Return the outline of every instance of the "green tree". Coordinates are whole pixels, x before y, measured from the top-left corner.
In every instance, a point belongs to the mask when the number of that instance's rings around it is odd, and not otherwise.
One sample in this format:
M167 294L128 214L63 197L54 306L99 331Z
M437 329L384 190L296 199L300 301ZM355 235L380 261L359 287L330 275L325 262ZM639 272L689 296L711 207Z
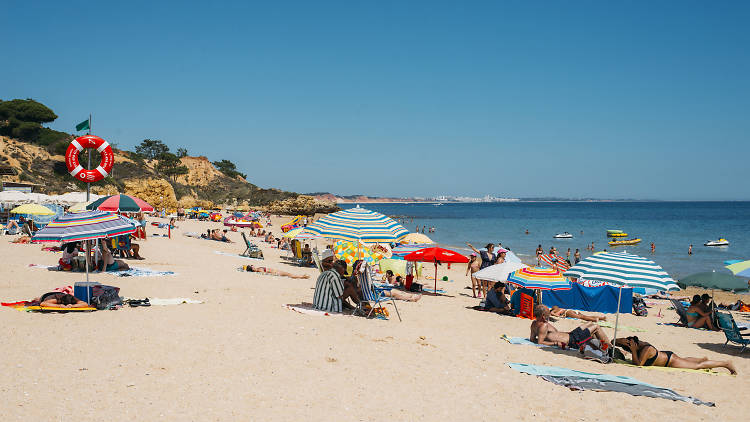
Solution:
M158 156L158 163L156 167L157 171L158 171L166 176L171 177L175 182L178 175L187 174L189 169L186 166L182 165L180 159L174 154L168 152L164 152Z
M221 172L227 176L233 178L240 176L244 179L246 179L247 175L238 171L235 164L228 160L224 160L213 162L213 165Z
M182 147L177 149L177 153L176 154L178 158L182 158L187 156L188 154L188 152L186 148L182 148Z
M50 122L57 118L53 111L44 105L33 100L29 99L25 100L15 99L10 101L0 101L0 135L10 136L25 141L32 142L36 142L39 138L42 128L41 123Z
M169 153L169 147L160 140L144 139L142 143L135 147L136 153L150 160L155 159L165 153Z

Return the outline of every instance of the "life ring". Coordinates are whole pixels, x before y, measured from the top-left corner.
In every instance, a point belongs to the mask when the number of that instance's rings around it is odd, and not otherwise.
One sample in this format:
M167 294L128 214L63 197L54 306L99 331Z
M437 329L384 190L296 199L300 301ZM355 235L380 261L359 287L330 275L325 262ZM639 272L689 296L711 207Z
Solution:
M66 151L66 165L68 170L73 177L84 182L91 183L101 180L111 172L114 161L114 157L112 149L108 142L98 136L90 135L86 135L77 138L71 142ZM80 165L78 157L79 153L86 148L94 148L100 153L101 161L98 167L93 170L86 170Z

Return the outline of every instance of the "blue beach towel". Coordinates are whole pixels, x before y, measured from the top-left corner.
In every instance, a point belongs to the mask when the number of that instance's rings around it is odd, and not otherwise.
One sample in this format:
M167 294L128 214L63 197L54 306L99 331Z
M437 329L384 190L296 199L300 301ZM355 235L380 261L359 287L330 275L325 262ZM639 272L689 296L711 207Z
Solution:
M714 402L704 402L695 398L681 395L670 389L652 385L630 377L591 373L552 366L533 365L520 363L506 363L510 368L526 374L538 376L547 381L576 390L590 390L623 392L635 396L642 396L668 399L676 401L682 401L698 405L715 406Z

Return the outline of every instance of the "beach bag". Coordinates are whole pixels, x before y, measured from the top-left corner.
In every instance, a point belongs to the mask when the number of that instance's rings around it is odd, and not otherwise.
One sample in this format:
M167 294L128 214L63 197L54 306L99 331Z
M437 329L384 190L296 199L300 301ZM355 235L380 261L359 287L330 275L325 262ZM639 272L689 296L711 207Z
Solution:
M104 285L97 285L92 287L92 291L91 292L92 296L90 304L100 310L107 309L115 306L122 305L123 302L119 296L119 287Z
M423 290L423 285L420 283L418 283L412 282L408 289L409 291L414 292L422 292Z
M646 307L645 301L642 298L638 297L634 297L633 300L633 313L637 316L644 316L644 317L648 315L648 311Z

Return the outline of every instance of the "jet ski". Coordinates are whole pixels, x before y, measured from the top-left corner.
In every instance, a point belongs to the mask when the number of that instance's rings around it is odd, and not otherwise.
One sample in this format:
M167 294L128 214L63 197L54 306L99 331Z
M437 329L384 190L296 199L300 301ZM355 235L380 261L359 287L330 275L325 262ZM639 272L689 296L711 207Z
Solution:
M719 238L721 239L708 241L703 245L706 246L727 246L729 245L729 241L723 238Z
M560 239L568 239L573 238L573 235L567 232L563 232L565 233L559 233L553 236L553 238Z

